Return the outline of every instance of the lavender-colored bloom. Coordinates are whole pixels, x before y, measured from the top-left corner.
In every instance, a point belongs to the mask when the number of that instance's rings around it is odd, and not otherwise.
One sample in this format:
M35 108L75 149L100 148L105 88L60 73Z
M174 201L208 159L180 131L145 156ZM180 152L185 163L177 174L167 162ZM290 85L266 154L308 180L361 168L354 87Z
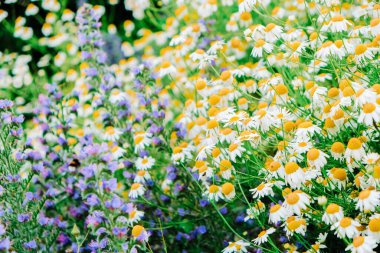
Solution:
M174 181L175 180L177 176L176 173L172 172L167 175L167 179L172 180L170 181Z
M13 136L17 137L21 135L23 133L23 129L22 128L18 128L17 130L12 129L10 132Z
M42 214L40 214L38 218L38 220L39 224L43 226L50 225L53 223L53 220L49 218Z
M81 54L83 60L86 60L91 58L92 56L91 52L86 51L82 51Z
M279 242L280 241L281 243L285 243L289 241L288 240L286 236L280 236Z
M9 238L10 237L7 237L1 240L0 241L0 250L6 250L6 251L10 249L11 242Z
M223 215L227 214L228 210L226 207L224 207L219 210L222 215Z
M207 206L209 203L209 201L202 199L200 201L200 206L203 207Z
M105 190L110 192L116 190L117 186L117 179L115 178L113 178L109 180L104 180L103 183L103 187Z
M103 227L99 228L96 232L96 236L97 234L98 236L104 233L106 233L107 229Z
M179 216L183 217L184 216L188 213L187 212L185 209L181 208L179 208L178 211Z
M205 226L201 225L202 226L197 227L197 232L200 234L205 234L207 232L207 228Z
M4 122L2 123L9 124L12 122L12 114L7 112L5 112L1 114L1 117L3 121Z
M155 146L157 146L163 143L163 142L160 138L155 136L155 137L152 138L152 144Z
M303 243L302 243L298 241L297 240L295 244L299 250L300 249L303 247Z
M125 234L126 236L127 230L124 226L123 228L114 227L112 230L112 232L115 236L120 237L124 236Z
M96 252L96 251L99 247L98 243L96 241L92 240L88 245L89 248L95 252Z
M18 221L21 222L25 222L29 221L31 217L30 214L19 214L18 217Z
M169 201L170 199L171 198L165 195L160 195L160 199L163 201Z
M98 74L98 70L95 68L86 68L84 71L87 77L93 77L97 75Z
M140 151L139 156L143 158L144 157L148 157L149 156L149 152L145 150L141 150L143 151Z
M108 239L107 238L103 238L99 243L99 247L102 249L104 249L108 244Z
M175 238L177 241L181 240L182 238L182 234L184 233L178 232Z
M100 204L100 200L98 198L95 194L91 194L87 196L87 204L90 206L95 206Z
M37 151L32 151L27 154L28 158L34 161L37 161L42 159L42 155Z
M1 99L0 102L0 109L9 109L13 106L13 102L9 100L3 99Z
M115 194L111 202L111 206L113 209L117 209L121 207L123 203L123 201L117 196Z
M37 248L37 242L36 244L35 240L34 240L27 242L23 244L23 247L28 250L35 249Z
M133 167L133 162L128 160L124 160L126 161L123 161L123 165L127 168L129 168Z
M12 119L13 122L19 124L23 123L24 121L24 116L22 115L18 115L20 116L14 116Z
M6 230L4 225L2 224L0 224L0 236L5 234Z
M95 171L97 168L98 167L94 164L90 164L89 166L83 167L80 171L81 174L87 179L93 177L95 173Z

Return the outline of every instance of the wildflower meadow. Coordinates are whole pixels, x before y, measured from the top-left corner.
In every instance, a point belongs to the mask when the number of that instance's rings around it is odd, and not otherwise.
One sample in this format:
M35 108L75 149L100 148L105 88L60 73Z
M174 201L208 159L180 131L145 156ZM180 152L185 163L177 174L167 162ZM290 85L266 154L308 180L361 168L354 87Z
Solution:
M83 253L89 252L164 253L316 253L331 252L380 253L380 2L369 0L45 0L0 0L0 252L48 252Z

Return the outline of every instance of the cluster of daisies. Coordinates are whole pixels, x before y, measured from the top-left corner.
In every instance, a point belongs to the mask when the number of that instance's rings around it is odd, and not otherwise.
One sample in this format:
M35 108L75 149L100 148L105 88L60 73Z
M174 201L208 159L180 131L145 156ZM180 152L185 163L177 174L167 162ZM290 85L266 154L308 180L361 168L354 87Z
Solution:
M380 78L379 74L380 6L376 1L286 0L219 0L109 1L103 5L79 3L77 10L71 10L65 1L44 0L26 5L23 16L15 17L8 10L0 10L0 23L11 36L25 44L20 52L1 52L0 89L15 101L15 110L32 115L26 127L26 145L32 154L22 159L14 154L15 160L32 159L29 163L11 172L13 181L28 180L23 193L33 204L30 213L20 213L18 222L29 223L47 238L32 240L29 235L17 238L9 227L16 226L11 217L0 225L0 251L16 250L86 252L212 252L236 253L253 252L342 252L367 253L380 251ZM120 8L129 13L131 20L109 20ZM30 22L34 18L41 23L41 31L34 32ZM9 100L0 100L0 108L10 109ZM1 176L10 177L1 169ZM35 60L37 50L42 56ZM47 228L55 233L41 232Z

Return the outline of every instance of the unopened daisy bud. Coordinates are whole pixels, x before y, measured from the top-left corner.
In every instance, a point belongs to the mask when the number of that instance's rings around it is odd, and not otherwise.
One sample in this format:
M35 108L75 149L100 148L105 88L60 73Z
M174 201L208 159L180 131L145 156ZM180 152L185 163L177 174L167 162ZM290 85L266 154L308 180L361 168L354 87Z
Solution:
M31 3L29 4L28 5L25 11L25 15L28 16L32 16L38 13L39 9L37 6Z
M109 33L112 34L116 34L117 33L117 29L115 25L113 24L109 24L107 28Z
M318 205L322 206L326 205L326 204L328 200L326 197L327 196L319 196L318 199Z

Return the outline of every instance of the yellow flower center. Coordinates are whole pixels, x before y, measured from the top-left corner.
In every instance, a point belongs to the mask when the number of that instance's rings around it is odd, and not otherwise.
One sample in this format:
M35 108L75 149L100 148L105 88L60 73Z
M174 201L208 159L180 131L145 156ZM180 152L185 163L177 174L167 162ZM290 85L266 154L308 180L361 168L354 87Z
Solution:
M291 174L297 171L299 168L298 164L297 164L294 162L288 162L285 166L285 170L286 174Z
M270 213L274 213L278 211L279 209L280 211L281 205L277 204L273 206L270 208Z
M106 133L110 135L111 135L115 134L115 130L114 127L110 126L109 126L107 127L106 128Z
M222 185L222 193L225 195L229 195L232 191L233 193L234 188L233 184L232 184L228 182Z
M222 160L220 163L220 169L221 171L225 171L231 169L232 167L232 165L230 161L228 160Z
M347 174L345 170L346 169L338 168L333 171L333 176L334 178L339 180L342 181L346 180L347 176Z
M313 161L317 160L319 157L319 150L318 150L314 148L312 149L310 149L307 154L307 159Z
M352 150L359 150L362 146L362 145L361 141L357 138L351 138L348 143L348 146L347 147Z
M367 189L362 191L358 194L360 195L357 197L361 200L367 199L370 195L371 191Z
M335 15L331 20L333 22L340 22L344 20L344 17L343 16L338 14L339 15Z
M276 86L275 89L276 93L279 95L283 95L288 93L288 91L287 87L283 84L280 84Z
M268 169L272 172L275 172L276 171L280 168L281 164L279 162L275 161L274 161L269 165Z
M219 190L218 186L214 185L211 185L209 188L209 193L217 193Z
M210 129L213 129L219 126L218 122L215 120L211 120L207 123L207 127L210 131Z
M356 46L355 50L355 54L357 55L361 55L362 54L367 50L367 46L363 44L359 44L361 45Z
M367 103L363 105L363 112L367 114L374 112L376 108L375 104L371 103Z
M224 81L227 81L231 76L231 75L230 71L223 71L221 74L220 78Z
M287 196L286 201L287 203L291 205L295 205L297 202L298 204L298 202L300 198L298 194L293 192L294 193L291 193Z
M265 45L265 41L262 39L258 39L255 44L255 47L258 48L259 48Z
M137 237L141 235L141 234L144 229L144 227L140 225L135 225L132 230L132 235L133 237Z
M135 183L131 185L131 189L134 190L138 189L140 186L140 184L139 183Z
M214 158L218 157L219 156L221 152L219 148L214 148L211 153Z
M359 246L363 245L365 240L363 236L359 236L355 238L354 238L353 242L353 246L356 248L361 247Z
M261 231L258 235L258 237L261 237L265 235L266 234L266 230Z
M345 149L343 143L339 142L335 142L331 147L331 151L335 153L341 154L343 153Z
M206 84L207 86L206 81L202 80L198 80L196 83L196 89L199 90L203 90L206 86Z
M229 151L231 152L238 148L238 144L234 143L232 143L229 147Z
M370 219L369 225L368 223L369 229L372 232L380 232L380 218L375 218L371 220Z
M340 206L334 203L331 204L330 203L326 209L326 213L330 214L334 214L338 212L339 212L340 208Z

